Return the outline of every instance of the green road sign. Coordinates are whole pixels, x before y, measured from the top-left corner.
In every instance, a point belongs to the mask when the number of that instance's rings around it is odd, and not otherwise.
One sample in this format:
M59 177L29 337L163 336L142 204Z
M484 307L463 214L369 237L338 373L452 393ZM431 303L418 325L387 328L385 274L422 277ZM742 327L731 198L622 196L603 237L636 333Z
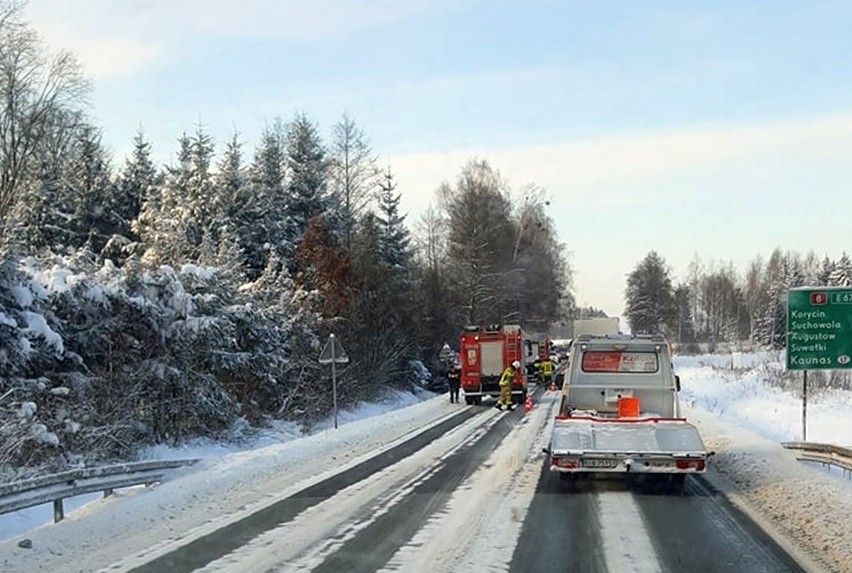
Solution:
M852 288L819 288L809 287L788 290L787 319L787 370L839 369L852 369Z

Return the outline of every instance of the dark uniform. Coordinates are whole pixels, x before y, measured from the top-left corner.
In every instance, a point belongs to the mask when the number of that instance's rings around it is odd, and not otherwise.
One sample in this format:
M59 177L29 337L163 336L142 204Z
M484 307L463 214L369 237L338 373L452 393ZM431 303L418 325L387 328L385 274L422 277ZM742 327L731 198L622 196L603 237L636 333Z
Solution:
M459 403L460 375L460 371L456 365L451 366L447 374L447 379L449 384L450 402L453 403Z

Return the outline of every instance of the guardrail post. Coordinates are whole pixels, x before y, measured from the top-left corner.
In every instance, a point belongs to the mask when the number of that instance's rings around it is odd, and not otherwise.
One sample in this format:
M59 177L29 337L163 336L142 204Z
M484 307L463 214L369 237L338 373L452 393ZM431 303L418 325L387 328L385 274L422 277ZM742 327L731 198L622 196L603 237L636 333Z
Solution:
M64 519L64 514L63 499L60 498L53 501L54 518L54 522L57 523Z
M103 497L105 498L113 494L113 489L109 488L108 488L103 491Z

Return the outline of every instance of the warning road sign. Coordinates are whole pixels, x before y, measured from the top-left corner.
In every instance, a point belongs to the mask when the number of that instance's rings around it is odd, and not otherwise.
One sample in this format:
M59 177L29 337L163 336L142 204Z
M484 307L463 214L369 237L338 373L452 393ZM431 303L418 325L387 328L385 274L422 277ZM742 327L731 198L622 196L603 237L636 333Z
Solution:
M345 351L342 346L337 340L334 334L331 334L319 357L319 362L323 364L336 363L348 363L349 359Z

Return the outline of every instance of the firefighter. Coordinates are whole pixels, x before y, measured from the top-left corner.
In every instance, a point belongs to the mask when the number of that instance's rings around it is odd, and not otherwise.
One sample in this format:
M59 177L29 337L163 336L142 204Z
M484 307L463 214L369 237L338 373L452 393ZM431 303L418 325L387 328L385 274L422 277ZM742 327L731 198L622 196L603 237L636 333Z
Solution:
M546 358L541 361L541 375L542 383L546 385L552 381L553 371L553 362L548 358Z
M447 374L447 378L449 386L450 400L451 403L459 403L460 375L460 365L455 362L451 364Z
M521 366L520 362L516 360L511 363L503 372L499 382L500 396L494 406L501 411L504 404L510 411L514 409L514 405L512 404L511 387L511 383Z
M533 369L537 382L542 383L543 381L542 367L542 363L540 358L536 358L533 364Z

